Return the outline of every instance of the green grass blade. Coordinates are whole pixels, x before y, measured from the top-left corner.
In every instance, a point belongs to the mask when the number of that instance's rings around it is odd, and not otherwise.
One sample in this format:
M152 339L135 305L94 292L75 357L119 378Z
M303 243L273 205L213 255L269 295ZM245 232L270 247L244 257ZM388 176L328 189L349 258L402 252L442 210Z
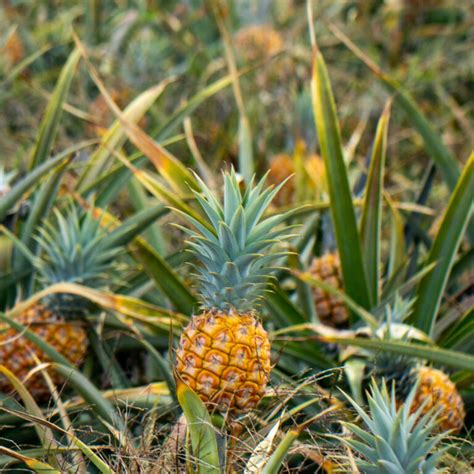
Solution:
M33 235L39 223L46 218L54 203L59 187L60 181L66 169L67 163L63 163L54 170L46 181L42 185L35 196L35 200L21 233L21 241L36 257L38 245L33 239ZM16 271L21 271L27 267L31 266L31 261L18 252L13 259L14 263L13 269ZM30 294L33 281L32 273L23 281L23 286L26 290L26 294Z
M168 137L178 125L182 123L186 117L190 115L205 101L227 87L232 83L232 79L230 75L226 75L226 76L216 81L202 89L175 111L163 124L159 129L157 133L158 140L162 140ZM243 73L248 72L246 69Z
M67 382L67 383L72 385L75 389L88 403L92 410L104 420L109 423L117 429L126 433L126 426L124 422L109 400L107 400L97 388L91 383L89 379L74 368L69 363L67 366L53 362L52 366Z
M443 216L440 228L436 237L427 260L427 265L436 262L435 268L422 279L418 288L416 300L411 320L416 327L431 335L435 321L454 260L460 243L472 213L473 202L472 195L474 187L474 153L470 156L457 185L453 193Z
M310 273L295 271L296 276L307 283L311 286L316 288L320 288L324 291L341 299L352 311L355 314L367 324L370 328L376 329L379 324L374 316L344 292L322 281L315 279Z
M246 116L241 116L239 122L239 132L238 136L239 146L239 171L242 175L246 183L250 182L254 173L254 162L251 131L249 122Z
M35 231L36 227L47 215L53 204L57 194L60 181L64 173L68 163L62 163L55 169L44 183L40 186L29 214L21 233L21 240L27 247L31 249L31 239Z
M150 200L140 183L133 177L129 181L127 186L130 202L131 204L136 211L142 210L146 208L150 205ZM160 254L164 255L166 252L166 248L165 239L160 227L157 223L154 223L145 231L144 236L145 240L151 244Z
M297 309L289 299L285 292L278 287L275 287L265 298L265 302L272 315L272 319L279 322L281 326L293 325L307 322L307 320L303 314Z
M394 94L394 101L405 113L408 119L423 138L426 150L428 154L436 164L449 187L453 190L460 174L458 165L452 155L442 142L440 133L434 130L432 126L422 112L409 92L394 80L385 75L379 77L389 91Z
M298 297L298 302L302 312L306 316L306 320L316 324L321 324L316 311L315 302L313 291L308 284L304 282L300 279L296 279L296 290ZM296 252L288 254L288 268L299 271L304 271L304 266Z
M332 368L336 363L323 354L319 347L312 341L308 344L302 344L301 342L297 342L274 340L272 343L272 348L278 353L284 354L288 358L292 358L290 371L295 368L295 362L298 366L301 362L306 362L311 369L317 368L323 370ZM280 360L278 365L282 366L282 361Z
M116 119L104 135L96 152L90 157L89 162L79 179L78 184L80 192L84 193L90 189L90 185L106 171L107 165L113 150L119 150L124 144L127 139L127 134L119 119ZM122 113L124 118L133 124L138 123L149 109L161 95L169 83L169 81L165 81L143 92L130 103Z
M127 117L114 102L103 83L96 69L91 63L87 51L79 39L75 34L74 38L77 46L85 62L91 77L103 96L108 106L117 118L130 141L146 156L175 192L180 193L187 193L191 187L198 190L199 186L193 174L174 156ZM170 83L174 81L174 78L164 79L157 87L163 90Z
M70 439L72 445L74 445L96 466L100 473L105 474L114 474L114 471L87 445L80 440L70 431L65 430L43 418L24 412L15 411L3 408L5 411L16 418L22 419L34 424L44 426L49 429L57 431L66 436ZM64 448L48 446L45 450L34 449L23 451L26 454L39 456L44 455L44 450L47 453L63 453L67 454L69 448ZM17 455L13 457L23 460L18 454L22 453L15 452ZM0 461L0 466L4 465L4 462ZM0 447L0 454L4 448ZM28 466L32 467L31 465L27 463ZM41 473L45 471L37 471ZM53 471L57 473L61 471Z
M146 349L158 367L161 374L160 374L166 384L170 394L176 402L177 401L176 392L176 386L170 366L170 362L149 342L143 338L138 340Z
M64 103L70 87L76 68L81 56L78 50L74 49L62 70L55 88L47 107L45 113L43 120L41 124L37 141L31 157L30 170L35 168L42 163L47 159L52 147L62 113Z
M0 371L3 376L7 378L18 394L23 402L27 411L40 419L43 419L43 414L33 397L22 382L7 368L0 364ZM57 443L52 432L49 428L35 422L34 426L40 440L45 449L58 447ZM51 455L48 455L48 460L55 468L59 468L61 461L60 456L58 459Z
M146 302L134 297L118 294L109 293L104 291L98 291L88 287L72 283L57 283L37 293L26 301L18 304L9 312L9 316L13 317L43 298L56 293L62 293L76 295L89 300L97 305L115 312L120 315L124 315L143 324L149 325L155 329L164 329L168 332L172 324L179 325L186 322L188 318L183 315ZM50 358L64 365L68 365L68 361L63 356L61 362L57 358L58 354L55 350L52 355L48 354ZM9 324L13 327L18 328L17 331L21 331L23 327L11 319ZM35 335L32 334L27 337L38 345L42 342L36 342ZM48 349L41 349L45 352Z
M7 83L12 81L19 75L28 68L28 67L52 48L52 44L45 44L36 51L31 54L24 59L15 66L14 66L0 83L0 87L6 85Z
M385 108L378 124L375 139L373 144L371 161L360 225L360 230L362 247L373 304L378 304L379 298L379 281L381 230L382 198L383 184L383 179L385 166L386 146L391 103L389 102Z
M300 434L299 430L295 429L288 431L279 444L272 455L262 471L262 474L273 474L278 473L292 445L296 441Z
M474 356L460 352L453 351L433 346L429 346L420 344L400 341L374 340L365 338L324 336L321 339L325 341L332 342L343 345L360 347L379 352L386 352L408 356L421 359L426 359L438 364L474 372Z
M401 85L387 74L376 64L346 36L339 30L331 24L330 28L335 35L359 58L394 96L394 101L405 113L408 119L424 140L426 151L436 164L441 171L446 182L451 189L455 187L460 174L459 168L454 158L443 143L438 132L434 130L432 126L423 113L410 93Z
M446 348L451 348L472 340L474 336L474 308L470 308L460 319L460 320L450 327L446 333L437 341L440 346Z
M344 280L344 286L348 295L364 308L369 308L372 304L362 255L362 251L347 173L343 155L339 124L336 114L336 108L325 62L319 50L315 50L313 59L312 90L313 108L321 151L325 164L331 204L331 212L341 263Z
M70 151L67 150L44 163L43 163L29 173L12 188L4 197L0 198L0 222L3 220L7 213L22 196L25 193L32 187L36 185L43 175L47 173L70 157Z
M134 252L135 257L140 261L145 271L155 282L158 286L174 305L178 311L191 316L198 305L197 300L180 279L162 256L150 245L141 238Z
M177 389L177 396L187 421L187 425L190 433L192 449L198 474L220 474L221 472L219 465L219 455L216 434L209 414L204 404L194 392L183 383L178 382Z
M390 218L391 234L389 252L389 258L387 272L387 281L392 279L397 280L397 275L399 275L403 281L404 274L399 271L405 266L406 258L404 232L404 221L399 211L396 207L395 204L387 193L385 193L384 198L388 206L390 213Z
M197 212L186 204L184 200L187 197L191 199L191 194L185 195L181 193L177 193L168 188L152 175L145 170L141 170L134 166L127 160L123 157L119 158L132 172L134 176L140 183L147 190L160 201L180 211L190 215L203 225L209 227L209 223Z
M155 221L167 213L167 211L165 207L161 205L156 205L151 207L145 208L130 217L111 232L108 237L108 244L110 247L127 245L133 239L136 237L149 227Z
M0 446L0 453L23 462L29 468L33 471L38 474L61 474L60 470L54 468L50 465L28 456L22 454L8 448Z
M41 337L37 335L25 326L19 323L12 318L0 312L0 321L7 324L38 347L43 352L52 360L66 366L73 368L70 362L50 345L44 341Z

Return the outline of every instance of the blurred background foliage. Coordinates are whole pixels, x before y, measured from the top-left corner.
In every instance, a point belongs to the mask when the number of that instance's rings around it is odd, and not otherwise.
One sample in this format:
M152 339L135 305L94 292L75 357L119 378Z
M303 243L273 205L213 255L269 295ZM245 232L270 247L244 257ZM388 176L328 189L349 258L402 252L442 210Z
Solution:
M74 29L89 48L89 52L114 100L122 108L147 88L170 76L176 76L176 80L146 115L146 130L154 138L166 117L206 86L227 73L219 30L204 3L189 1L128 1L40 2L4 1L1 6L0 29L2 53L0 63L0 160L9 167L24 167L25 156L32 145L45 105L60 71L73 46L71 35ZM469 1L363 1L318 1L316 30L330 70L341 120L343 139L350 148L347 159L364 166L376 122L386 98L386 92L374 76L327 28L330 23L341 29L387 73L411 91L425 114L459 161L465 160L472 146L473 82L472 9ZM241 77L242 94L252 131L257 167L264 169L273 154L293 153L297 140L302 139L309 154L318 152L309 99L310 61L305 1L266 0L260 2L238 1L226 2L225 20L240 68L251 67L251 71ZM220 168L222 160L235 161L238 114L231 88L226 88L208 100L192 114L192 128L199 150L212 170ZM93 137L111 123L114 116L82 67L74 79L56 146L59 150L86 134ZM390 160L388 180L406 198L413 197L429 162L420 140L400 111L395 109L389 139ZM170 149L189 165L194 162L183 136ZM183 131L178 125L160 133L161 141Z

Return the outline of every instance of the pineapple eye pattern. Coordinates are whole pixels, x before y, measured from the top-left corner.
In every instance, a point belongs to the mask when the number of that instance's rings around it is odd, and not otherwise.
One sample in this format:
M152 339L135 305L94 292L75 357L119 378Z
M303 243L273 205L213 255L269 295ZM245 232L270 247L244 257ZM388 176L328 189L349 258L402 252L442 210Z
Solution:
M270 346L264 330L260 324L255 325L254 317L236 314L218 313L209 318L206 314L194 317L194 332L190 341L186 339L186 344L181 344L177 352L177 373L187 375L183 380L189 386L199 393L201 399L220 410L224 409L236 412L246 411L248 406L255 407L264 392L264 387L268 381ZM210 319L214 324L208 325Z

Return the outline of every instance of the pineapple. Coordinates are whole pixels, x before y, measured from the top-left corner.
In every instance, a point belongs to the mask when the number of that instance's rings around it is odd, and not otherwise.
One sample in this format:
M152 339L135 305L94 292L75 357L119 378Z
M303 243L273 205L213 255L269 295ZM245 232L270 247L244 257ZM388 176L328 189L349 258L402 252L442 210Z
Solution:
M404 404L397 407L393 388L390 396L385 383L380 390L373 382L368 397L369 412L367 412L349 396L345 395L366 425L364 429L352 423L344 423L345 427L355 435L357 439L343 439L344 443L363 457L356 460L357 467L362 474L368 473L389 474L398 473L402 474L434 473L444 450L434 450L443 438L443 435L433 435L437 421L437 414L431 410L427 412L415 404L417 390L416 386L412 388ZM416 422L421 417L421 422Z
M374 376L395 385L398 403L402 404L409 394L413 386L417 386L411 405L413 412L420 410L423 415L432 410L440 413L439 429L443 431L451 431L458 434L463 426L465 415L464 403L455 385L444 372L417 362L406 356L382 353L377 355L371 363L371 371ZM401 323L409 314L414 301L405 301L397 296L393 308L387 306L387 322L378 331L378 336L385 339L397 338L405 340L412 336L414 329Z
M248 60L253 61L268 58L280 52L284 46L284 40L280 33L272 27L268 25L262 25L256 24L240 29L235 36L235 45L237 50Z
M10 66L18 64L24 57L25 53L24 49L23 42L16 28L9 35L2 49L2 53L7 60Z
M398 404L403 404L414 384L418 386L412 404L412 411L414 412L421 408L421 413L424 414L433 409L440 412L439 427L440 431L451 431L455 434L459 433L463 426L465 415L464 403L455 385L444 372L438 369L414 362L406 357L387 354L376 357L377 364L372 373L378 377L386 379L389 383L393 382L395 386Z
M298 142L293 156L286 154L277 154L272 157L269 164L269 183L277 185L295 173L294 178L290 180L282 191L276 197L274 202L279 206L288 206L297 200L318 198L327 188L325 178L324 164L320 156L314 154L306 155L306 147L302 142ZM298 169L297 162L301 162L301 169Z
M269 164L269 182L276 185L294 174L295 168L293 160L291 156L287 154L278 154L273 156ZM295 188L294 179L291 179L274 200L274 203L279 206L288 205L293 201L295 194Z
M338 328L346 327L349 322L349 311L341 299L334 295L332 295L319 288L313 288L313 293L314 301L318 317L323 324L333 327ZM343 289L342 273L340 261L339 257L337 253L328 253L320 257L314 258L309 268L309 272L314 278L334 287L339 290Z
M108 243L106 231L102 228L100 220L94 219L91 211L83 214L72 205L63 213L55 211L55 223L47 222L36 237L40 250L40 257L35 263L43 287L60 282L72 282L99 288L106 283L106 273L119 250ZM79 296L63 294L51 294L38 303L31 306L17 316L16 320L40 336L74 365L79 366L87 354L88 341L84 318L89 309L89 303ZM6 325L0 328L0 363L8 368L18 377L26 382L27 387L35 398L42 398L50 392L41 374L35 374L28 379L29 372L37 366L35 356L42 361L48 361L48 357L30 341ZM0 391L7 391L10 386L5 377L0 377ZM59 383L60 379L56 374L50 373L54 382Z
M201 264L197 266L201 312L194 316L182 334L176 354L176 377L194 390L207 405L220 411L232 414L244 413L255 408L262 397L270 376L271 365L269 337L259 320L258 304L268 287L271 276L275 269L275 262L287 253L275 249L279 240L289 237L287 228L275 229L288 217L288 213L267 218L261 216L283 184L275 188L264 188L265 177L256 185L252 182L244 193L240 189L237 177L233 170L224 174L224 196L222 205L200 179L201 191L195 195L209 221L209 227L204 227L188 215L183 215L198 231L186 231L191 236L190 245L194 255Z
M454 384L445 373L440 370L426 366L422 366L417 369L416 374L419 380L419 386L413 402L413 411L418 410L419 407L423 406L423 412L433 408L441 411L440 428L445 431L450 430L454 433L459 433L462 428L465 417L465 410L463 400Z

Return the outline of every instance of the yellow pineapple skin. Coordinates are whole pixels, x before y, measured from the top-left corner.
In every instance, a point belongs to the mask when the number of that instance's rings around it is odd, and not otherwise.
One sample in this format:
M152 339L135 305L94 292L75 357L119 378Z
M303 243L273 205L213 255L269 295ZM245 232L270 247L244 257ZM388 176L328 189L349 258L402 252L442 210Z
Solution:
M263 396L271 371L269 338L267 333L252 313L240 314L235 311L206 310L201 314L194 316L183 332L176 355L176 376L196 392L201 399L209 408L232 414L239 414L247 412L255 408Z
M85 358L88 347L87 332L80 322L70 322L48 310L45 306L39 304L30 307L14 319L22 324L53 347L75 366L79 366ZM25 383L27 388L35 399L40 400L50 395L48 387L41 373L36 373L25 382L25 376L37 366L34 355L42 362L51 362L50 358L34 344L15 330L4 324L0 328L0 363L6 367L17 377ZM0 391L7 392L11 390L12 386L6 377L0 375ZM53 369L47 372L55 384L61 383L62 379Z
M287 154L279 154L272 157L269 164L269 168L268 183L272 185L277 186L295 172L295 168L292 157ZM273 199L274 204L278 206L283 206L291 204L294 198L295 192L296 191L295 186L294 179L290 179L280 191Z
M317 198L322 193L327 191L327 187L324 163L319 155L312 154L308 156L304 155L303 163L307 179L305 185L305 196L301 197L303 199ZM292 175L297 173L294 157L283 153L274 155L270 160L268 167L269 171L268 180L269 184L276 186ZM298 199L296 186L297 176L293 176L284 186L274 198L273 201L278 207L291 205ZM304 145L299 145L302 151L299 153L305 153Z
M423 414L432 409L440 410L440 422L439 426L440 430L445 431L452 430L454 434L461 432L465 417L465 410L464 403L455 385L443 371L429 367L422 367L417 370L419 380L419 386L412 405L412 412L415 412L427 400L423 410Z
M322 324L336 328L342 328L347 326L349 322L349 311L341 299L319 288L313 288L313 296L317 314ZM313 278L317 279L340 290L343 289L342 271L339 257L337 253L328 253L320 257L314 258L309 268L309 272Z
M268 58L280 52L284 47L284 40L280 33L269 25L251 25L238 31L234 38L236 48L246 59L254 61L260 59Z

